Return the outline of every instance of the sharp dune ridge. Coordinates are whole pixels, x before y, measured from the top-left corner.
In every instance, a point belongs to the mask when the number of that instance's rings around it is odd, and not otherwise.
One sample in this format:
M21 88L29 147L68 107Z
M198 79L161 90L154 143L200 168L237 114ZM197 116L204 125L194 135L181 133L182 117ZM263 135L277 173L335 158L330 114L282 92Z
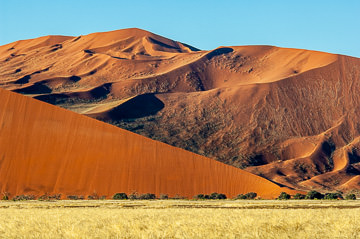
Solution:
M282 185L301 190L340 191L360 190L360 152L359 148L360 126L360 99L358 93L360 89L360 59L347 56L314 51L266 46L222 46L210 51L206 51L136 28L78 36L77 37L49 36L15 42L0 47L0 87L13 91L101 120L142 135L219 161L248 171Z
M286 188L282 188L267 180L242 170L216 161L133 133L52 105L47 104L18 94L0 89L0 123L1 127L0 136L0 191L11 196L26 194L39 195L48 194L77 195L91 195L95 193L109 197L118 192L130 193L134 192L143 193L168 194L172 196L180 195L189 198L200 193L222 192L232 197L240 193L255 191L263 198L275 198L281 191L296 192Z

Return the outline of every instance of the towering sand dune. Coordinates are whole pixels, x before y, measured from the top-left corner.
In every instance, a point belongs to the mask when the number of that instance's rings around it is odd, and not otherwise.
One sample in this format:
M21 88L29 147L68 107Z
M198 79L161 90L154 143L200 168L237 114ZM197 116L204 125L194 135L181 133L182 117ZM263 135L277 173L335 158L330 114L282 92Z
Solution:
M30 96L38 99L115 125L134 132L217 160L246 170L281 184L299 189L336 190L360 190L360 153L359 149L360 125L360 59L345 56L305 50L281 48L270 46L248 46L222 47L209 51L201 51L193 47L138 29L127 29L103 33L98 33L77 37L67 37L51 36L12 43L0 47L0 87Z
M94 194L110 196L117 192L134 192L145 193L149 192L158 194L165 193L171 196L180 195L188 197L201 193L221 192L231 196L252 191L256 192L262 197L269 198L276 197L282 191L292 192L286 188L282 188L260 177L247 172L195 154L144 137L78 114L14 93L0 89L0 189L2 193L8 193L12 196L23 194L41 195L46 193L50 194L75 195L89 195Z

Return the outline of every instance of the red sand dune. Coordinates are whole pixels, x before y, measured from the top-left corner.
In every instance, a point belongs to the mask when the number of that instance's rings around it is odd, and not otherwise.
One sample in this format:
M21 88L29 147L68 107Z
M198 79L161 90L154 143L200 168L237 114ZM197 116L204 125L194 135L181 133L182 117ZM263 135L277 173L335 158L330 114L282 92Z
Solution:
M50 194L75 195L89 195L94 194L110 196L117 192L132 192L145 193L150 192L158 195L162 193L172 196L178 195L190 197L200 193L220 192L232 197L238 194L253 191L265 198L272 198L278 196L281 191L294 192L286 188L282 188L260 177L247 172L199 155L161 143L84 116L8 91L0 90L0 188L2 193L8 193L12 196L24 194L42 195L46 193Z
M360 123L360 59L351 57L307 50L281 48L270 46L246 46L222 47L209 51L202 51L187 45L138 29L126 29L117 31L98 33L77 37L51 36L11 43L0 47L0 87L27 95L82 114L99 119L147 137L173 145L249 171L283 185L304 190L316 189L324 191L339 190L345 191L360 190L360 153L359 149Z

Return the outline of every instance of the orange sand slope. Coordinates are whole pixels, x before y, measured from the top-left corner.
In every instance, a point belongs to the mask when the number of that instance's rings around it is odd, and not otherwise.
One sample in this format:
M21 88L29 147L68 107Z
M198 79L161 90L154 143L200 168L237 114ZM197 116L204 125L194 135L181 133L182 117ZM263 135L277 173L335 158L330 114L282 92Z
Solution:
M11 196L23 194L29 194L40 195L46 193L60 193L64 195L89 195L95 193L102 195L110 196L117 192L123 192L130 193L134 191L141 193L149 192L158 194L165 193L173 196L177 194L188 197L201 193L220 192L232 197L240 193L255 191L262 197L267 198L278 196L281 191L292 192L288 189L280 187L262 178L242 170L223 164L211 159L149 139L93 119L8 91L0 90L0 188L2 193L10 193Z

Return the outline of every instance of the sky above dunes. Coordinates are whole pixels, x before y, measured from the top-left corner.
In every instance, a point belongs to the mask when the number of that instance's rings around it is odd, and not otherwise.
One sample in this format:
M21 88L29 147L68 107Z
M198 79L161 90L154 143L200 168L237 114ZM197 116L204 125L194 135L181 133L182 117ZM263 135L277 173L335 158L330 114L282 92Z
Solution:
M217 1L205 0L192 1L188 0L176 1L164 0L142 1L104 0L100 1L78 0L66 0L60 1L38 0L34 1L22 0L0 0L0 46L17 40L33 38L46 35L67 35L74 36L119 29L135 27L144 29L171 39L183 42L205 50L210 50L222 45L228 46L243 45L273 45L283 47L298 48L322 51L360 57L360 30L360 0L349 0L345 1L335 0L300 1L230 0Z

